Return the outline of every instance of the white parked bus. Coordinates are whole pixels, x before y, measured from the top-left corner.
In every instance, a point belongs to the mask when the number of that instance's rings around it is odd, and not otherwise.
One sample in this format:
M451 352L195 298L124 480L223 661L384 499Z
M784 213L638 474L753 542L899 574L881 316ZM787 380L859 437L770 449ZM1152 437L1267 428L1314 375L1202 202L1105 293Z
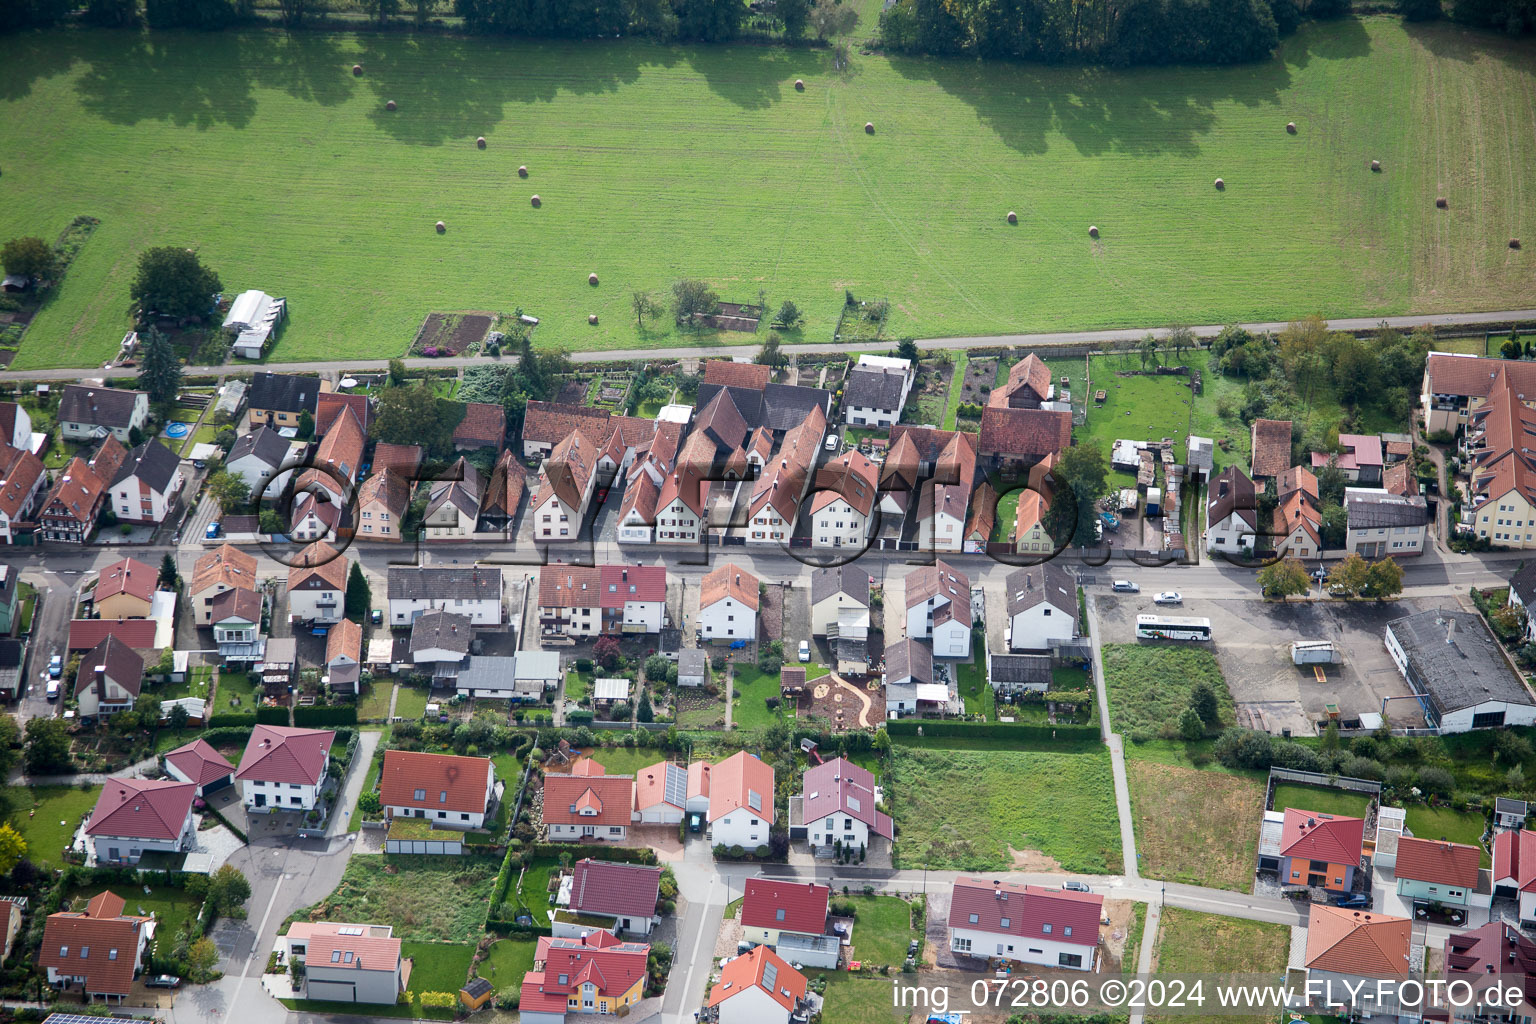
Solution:
M1210 619L1201 617L1182 617L1151 614L1139 614L1137 618L1137 634L1138 639L1210 641L1212 637Z

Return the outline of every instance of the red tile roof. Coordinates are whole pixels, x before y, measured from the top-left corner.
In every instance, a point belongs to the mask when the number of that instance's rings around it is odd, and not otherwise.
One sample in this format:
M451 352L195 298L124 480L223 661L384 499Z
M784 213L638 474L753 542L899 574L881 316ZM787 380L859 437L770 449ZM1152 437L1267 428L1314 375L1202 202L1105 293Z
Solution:
M573 870L570 909L575 912L628 917L650 917L655 914L662 868L638 864L606 862L585 858L576 863Z
M103 479L91 470L83 459L74 457L55 480L52 488L44 498L41 515L57 518L69 518L83 524L89 523L96 514L106 485Z
M670 805L681 811L686 798L688 771L681 765L667 760L641 768L635 775L635 807L637 811L654 807L668 802L668 784L673 784L673 793Z
M360 511L375 503L398 518L404 515L408 508L410 499L410 486L400 471L376 470L364 482L358 490L357 505Z
M45 471L43 463L31 452L12 447L0 440L0 511L6 518L14 520L19 517L23 503L32 495L39 479Z
M1494 921L1472 931L1448 936L1444 944L1446 981L1463 981L1478 992L1495 983L1506 989L1517 988L1524 992L1524 1004L1528 1007L1536 1002L1536 944L1522 934L1519 929L1503 921Z
M1462 397L1481 397L1489 394L1498 371L1504 371L1520 392L1536 396L1536 362L1444 355L1430 355L1426 361L1427 388L1432 395L1452 395Z
M205 553L197 559L188 589L188 595L198 595L218 584L237 589L254 589L256 581L256 558L226 543L216 549Z
M400 966L402 941L366 924L352 924L337 922L298 922L289 930L290 937L301 935L306 939L306 963L329 969L351 969L396 972Z
M542 820L547 824L610 826L629 826L633 803L633 778L629 776L583 776L554 774L545 776Z
M375 446L372 467L374 473L380 473L392 469L399 471L407 479L413 477L422 460L422 448L416 445L401 445L384 442L378 442Z
M499 404L467 402L464 417L455 428L452 437L455 447L500 447L506 430L505 409Z
M152 619L129 619L123 620L89 619L85 620L71 620L69 629L68 646L69 651L84 651L93 649L108 636L115 636L134 650L153 650L157 629L157 622Z
M43 943L36 963L45 968L53 967L67 977L84 976L86 993L129 995L140 945L144 942L146 917L122 916L125 900L107 891L92 898L84 912L61 912L50 915L46 921Z
M1399 839L1395 874L1396 878L1437 883L1464 888L1470 890L1477 887L1481 850L1475 846L1421 838L1403 837Z
M530 400L526 405L521 436L524 442L553 445L579 429L595 444L607 439L607 423L611 414L606 410L581 406Z
M106 781L85 830L88 835L166 841L178 839L190 813L197 786L187 782L112 777Z
M664 566L633 566L609 565L598 567L575 566L553 563L540 568L539 605L547 608L570 607L585 607L622 608L628 601L651 602L664 602L666 598L666 571Z
M1027 390L1028 396L1026 400L1037 403L1045 400L1051 390L1051 372L1048 366L1034 354L1030 353L1011 367L1006 383L990 393L987 404L993 407L1005 407L1010 405L1010 401L1021 388Z
M1063 410L1022 409L989 407L984 409L981 422L979 451L983 455L1009 458L1041 457L1071 446L1071 413Z
M651 602L664 602L666 598L666 566L642 566L604 565L599 568L600 596L601 606L607 608L622 608L628 601Z
M340 591L345 590L349 564L348 559L326 541L316 541L299 552L289 570L287 580L288 590L293 591L310 579L317 579L329 585L328 589Z
M349 619L343 619L330 627L327 635L326 660L328 664L342 657L350 658L352 662L359 662L361 658L362 627Z
M1252 424L1251 431L1252 457L1251 462L1251 474L1255 479L1277 477L1291 466L1291 420L1255 419Z
M1311 907L1307 930L1304 963L1307 968L1346 974L1381 977L1401 977L1409 974L1409 951L1412 922L1406 919L1363 911L1343 909L1314 903Z
M745 883L741 916L742 926L820 936L825 932L830 890L828 886L811 883L763 878L748 878Z
M415 807L456 812L483 813L486 809L488 787L492 764L488 758L456 756L444 754L387 750L379 778L379 791L382 804L388 807ZM423 799L416 799L417 790L425 792Z
M1493 855L1494 864L1493 877L1496 883L1510 878L1521 891L1536 891L1536 831L1522 829L1501 831L1494 836Z
M815 481L816 494L812 501L811 510L813 514L840 498L861 515L868 516L877 498L879 470L874 463L856 449L850 449L820 468Z
M815 821L833 814L850 816L865 823L872 831L887 838L893 838L893 823L891 817L876 810L874 792L874 778L871 772L839 756L807 769L803 774L804 820Z
M367 396L363 394L349 394L334 392L326 392L318 395L315 416L314 434L318 437L325 435L343 410L350 409L366 435L371 423L371 411Z
M173 765L195 784L201 786L232 774L235 770L234 766L207 742L199 738L166 754L164 760Z
M1301 809L1289 808L1284 813L1280 850L1283 856L1323 861L1331 864L1358 865L1361 859L1364 827L1364 821L1359 818L1321 814Z
M722 966L720 980L711 990L708 997L708 1005L714 1007L743 991L758 988L765 992L788 1013L793 1011L799 1002L806 997L807 979L766 945L758 945L746 954L734 958ZM771 987L766 983L769 967L773 968L773 983Z
M254 729L236 773L237 780L258 780L283 783L317 785L323 778L326 771L329 751L335 737L334 731L286 727L257 724Z
M761 391L771 382L772 370L770 366L751 363L742 363L721 359L707 360L704 369L704 383L746 388Z
M1091 947L1096 946L1103 896L1008 882L996 885L984 879L961 876L954 881L948 921L949 927L1048 940Z
M705 609L728 597L754 611L759 608L759 579L750 572L727 562L707 574L701 579L699 609Z
M259 625L264 604L264 596L256 591L241 589L232 589L220 592L213 600L210 606L210 621L215 624L231 619L235 619Z
M740 751L712 767L707 818L712 823L739 808L745 808L761 816L771 824L775 819L775 778L773 768L755 755L744 751Z
M604 931L595 931L578 939L541 936L536 945L535 964L544 963L543 978L536 985L538 999L553 993L564 993L563 998L579 991L584 984L591 982L600 996L621 997L645 977L650 946L645 943L625 942ZM529 982L539 971L525 975L523 991L528 992ZM530 1004L523 1002L519 1008L528 1008Z

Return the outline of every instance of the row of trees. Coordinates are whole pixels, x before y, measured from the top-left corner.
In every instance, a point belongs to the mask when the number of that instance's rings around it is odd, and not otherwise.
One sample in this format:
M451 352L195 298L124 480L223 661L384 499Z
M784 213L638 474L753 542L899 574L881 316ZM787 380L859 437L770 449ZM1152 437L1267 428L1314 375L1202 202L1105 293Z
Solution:
M1403 570L1390 556L1368 564L1360 555L1353 553L1329 571L1326 581L1334 596L1371 598L1380 601L1397 596L1403 590ZM1284 558L1261 568L1256 576L1265 596L1284 600L1291 596L1304 596L1310 591L1312 580L1302 562L1295 558Z

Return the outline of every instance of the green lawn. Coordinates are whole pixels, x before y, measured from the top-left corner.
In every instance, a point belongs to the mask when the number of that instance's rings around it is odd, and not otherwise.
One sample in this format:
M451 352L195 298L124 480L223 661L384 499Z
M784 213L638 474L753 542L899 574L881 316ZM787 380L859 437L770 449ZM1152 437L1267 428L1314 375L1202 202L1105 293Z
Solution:
M608 774L619 775L633 775L640 769L667 759L666 752L655 748L615 748L596 748L591 756L604 766Z
M823 1020L840 1024L894 1024L907 1021L911 1015L911 1008L899 1009L895 1007L891 980L884 978L868 978L851 976L845 973L825 972L828 982L824 995Z
M521 905L532 913L537 921L546 918L551 908L549 888L550 875L559 873L560 868L558 859L545 857L534 859L526 867L520 880L513 878L513 894Z
M155 953L167 957L176 943L176 935L190 917L194 917L200 908L201 902L188 897L183 889L151 884L147 895L141 887L130 885L100 886L85 885L66 894L66 909L84 910L86 901L106 889L125 899L125 913L156 917L158 922L155 940Z
M137 255L152 244L194 245L230 291L255 286L288 298L292 312L273 359L373 357L403 353L427 312L524 307L539 311L538 344L580 350L677 343L666 316L637 333L629 296L639 288L663 292L685 272L716 282L725 300L794 299L805 312L804 339L826 341L847 288L891 300L888 337L1284 318L1302 311L1360 315L1536 305L1530 260L1505 248L1509 236L1536 237L1536 212L1521 190L1536 174L1536 147L1503 144L1510 125L1529 124L1536 66L1529 41L1382 16L1303 25L1269 61L1231 67L1094 69L855 54L851 73L833 73L828 52L755 46L673 47L638 41L535 41L450 36L73 31L12 35L0 47L1 236L55 236L79 213L102 219L24 341L16 368L93 365L108 357L127 326L127 292ZM279 165L246 159L256 140L286 155ZM810 232L819 240L784 259L782 239ZM282 247L249 245L254 226L284 239ZM371 301L360 303L340 283L367 279ZM422 267L459 267L423 290ZM523 266L511 293L500 268ZM1434 210L1434 195L1448 195L1452 213ZM640 244L612 246L615 229Z
M780 696L780 679L777 674L769 675L759 672L754 664L743 662L734 665L732 722L736 728L744 730L764 728L782 719L783 704L776 711L767 708L766 699ZM826 672L819 666L806 665L808 679L818 678ZM798 661L786 661L785 665L799 665Z
M408 991L414 995L424 992L456 992L467 982L469 968L476 949L474 943L443 943L403 942L401 951L403 956L411 958L413 962Z
M357 1003L284 998L278 1001L291 1011L318 1016L357 1016L359 1007ZM396 1018L416 1018L421 1009L416 1004L367 1004L366 1012L367 1016L376 1016Z
M568 701L578 702L587 697L591 690L592 682L594 677L592 673L581 673L573 669L566 672L565 697Z
M37 601L37 592L34 586L25 582L19 584L18 597L16 634L23 637L30 632L33 617Z
M1482 814L1466 812L1459 813L1447 807L1431 807L1423 805L1414 805L1406 807L1405 826L1415 837L1436 840L1443 840L1475 846L1481 850L1481 838L1486 827L1486 820ZM1484 849L1481 854L1482 866L1491 867L1491 858Z
M1113 729L1123 734L1142 734L1152 738L1177 737L1179 717L1190 706L1190 694L1198 681L1209 682L1216 693L1222 724L1232 724L1234 712L1232 699L1214 654L1208 649L1147 644L1104 644L1102 651L1103 667Z
M155 752L157 756L184 745L200 735L201 729L194 727L189 727L181 730L173 730L169 728L162 728L155 733Z
M408 720L419 719L424 716L428 698L428 691L420 688L400 685L395 700L395 715Z
M894 748L894 784L886 799L893 800L904 867L916 867L933 844L929 865L975 871L1011 866L1011 851L1037 850L1059 861L1065 870L1106 873L1121 870L1121 850L1108 751L1101 747L1082 753L1063 753L946 749L901 745Z
M1142 875L1149 877L1245 892L1251 888L1265 791L1264 782L1214 769L1199 770L1140 757L1144 746L1130 746L1126 766ZM1200 828L1189 828L1190 821L1199 821Z
M358 717L360 721L383 720L388 717L391 697L394 689L394 682L389 679L381 679L367 684L364 693L358 698Z
M437 857L386 855L382 857L357 857L350 860L334 892L317 904L291 915L289 920L362 920L394 926L394 936L404 941L461 943L475 941L482 932L498 865L477 860Z
M1078 443L1090 442L1104 451L1107 457L1113 441L1118 438L1153 442L1166 437L1175 439L1175 456L1182 462L1186 437L1191 428L1191 391L1185 376L1117 376L1115 372L1143 369L1138 353L1119 353L1091 359L1092 381L1083 379L1084 361L1080 358L1047 361L1058 384L1062 375L1070 377L1074 403L1087 405L1087 423L1073 432ZM1187 353L1176 361L1171 353L1162 357L1163 363L1203 365L1205 353ZM1135 474L1111 470L1110 481L1117 487L1135 487ZM1101 406L1094 401L1094 391L1101 389L1106 392L1106 400Z
M905 959L910 939L922 939L921 931L912 928L912 904L898 897L853 895L846 897L834 894L833 900L851 902L856 908L851 958L878 965L883 964L899 967Z
M1363 818L1368 810L1370 801L1367 795L1343 790L1288 784L1276 784L1271 809L1282 810L1292 808L1326 814Z
M181 682L168 682L154 691L154 696L161 701L188 697L208 698L212 680L213 666L193 666Z
M1023 491L1018 488L1008 490L997 499L994 525L991 537L991 541L1007 542L1013 534L1017 516L1017 506Z
M970 714L984 714L989 721L996 719L996 694L987 678L985 642L980 638L973 638L973 663L956 665L960 693L965 703L965 711Z
M83 817L93 809L101 790L99 785L84 790L69 786L46 786L42 787L13 787L10 791L10 822L21 834L27 845L27 856L38 866L62 867L62 853L68 846Z
M232 712L254 714L260 699L255 686L246 673L220 671L218 680L213 712L215 714Z
M1291 929L1284 925L1248 921L1171 907L1163 908L1154 954L1155 972L1161 976L1204 974L1263 974L1272 976L1272 984L1281 982L1286 969ZM1255 1021L1254 1017L1181 1016L1172 1014L1154 1014L1147 1018L1159 1022L1229 1020Z
M361 792L371 792L377 789L378 779L382 769L382 760L371 758L365 776ZM360 808L355 803L347 825L348 832L355 832L359 830L364 816ZM387 745L387 736L381 739L381 747Z
M955 428L969 353L962 349L954 353L954 361L951 379L951 384L945 408L941 427L947 431Z
M505 938L494 943L489 949L485 958L478 967L478 975L490 981L497 990L520 984L524 974L532 969L537 944L533 939Z

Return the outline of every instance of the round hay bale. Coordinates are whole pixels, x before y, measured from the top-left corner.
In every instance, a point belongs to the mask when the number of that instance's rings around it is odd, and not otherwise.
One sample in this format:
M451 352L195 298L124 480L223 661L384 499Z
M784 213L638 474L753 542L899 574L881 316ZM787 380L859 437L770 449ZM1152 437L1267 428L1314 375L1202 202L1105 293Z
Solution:
M1448 209L1448 200L1444 197L1438 197L1435 201L1435 206L1439 209Z
M1009 211L1006 218L1009 224L1017 224L1017 215L1015 211Z
M477 148L482 149L482 150L486 148L486 139L482 136L477 138L476 142Z
M528 168L524 165L518 167L518 174L520 178L528 178Z
M1297 125L1293 122L1287 122L1286 129L1287 133L1293 135L1297 134Z
M588 323L591 325L596 325L599 321L598 314L593 313L588 315Z
M354 64L352 68L352 72L354 76L361 76L363 73L363 67L359 64Z
M864 129L867 134L873 135L875 132L875 128L872 122L867 122Z
M392 100L388 100L385 105L387 111L395 111L397 107L396 101Z
M597 286L599 282L598 276L595 272L589 274L588 283L592 286Z
M442 234L446 232L446 223L440 220L435 224L436 233Z
M1090 237L1096 239L1099 237L1099 229L1095 226L1091 225L1088 230Z
M795 90L803 92L805 88L803 80L797 79L794 84Z
M1225 186L1223 179L1218 177L1214 182L1214 187L1218 190L1224 190Z
M539 208L541 205L541 198L537 195L533 195L531 198L531 205L535 208Z
M1372 160L1370 167L1373 172L1381 172L1381 164L1379 160Z
M1508 243L1509 248L1515 250L1521 249L1521 241L1517 238L1511 238Z

